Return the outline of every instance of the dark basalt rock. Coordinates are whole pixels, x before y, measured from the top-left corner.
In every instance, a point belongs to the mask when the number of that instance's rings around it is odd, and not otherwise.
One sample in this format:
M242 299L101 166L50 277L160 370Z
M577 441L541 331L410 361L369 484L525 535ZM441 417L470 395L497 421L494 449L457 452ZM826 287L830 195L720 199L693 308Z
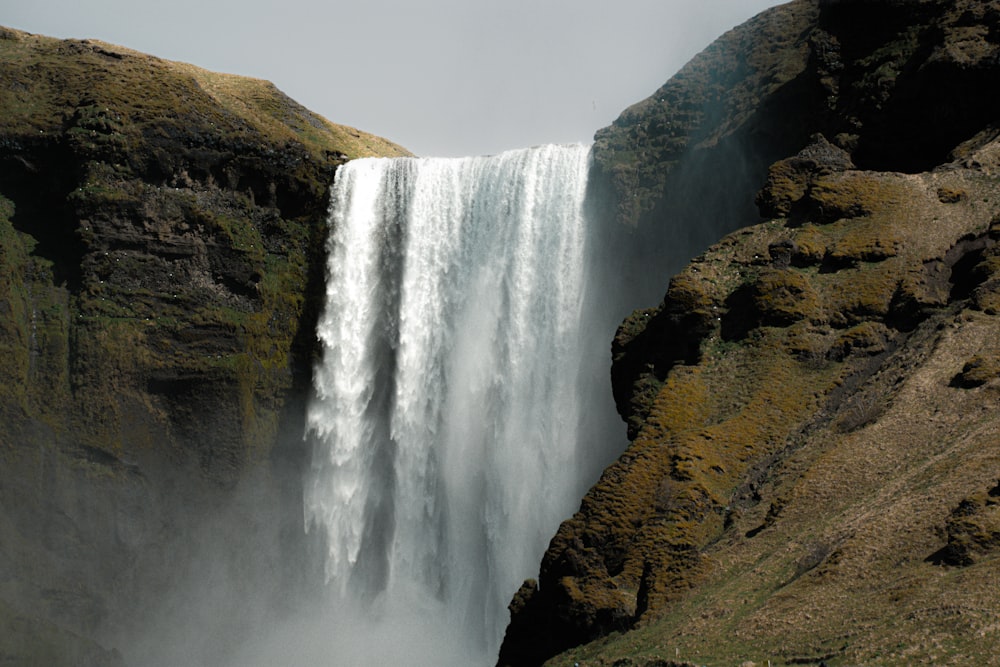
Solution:
M808 201L807 195L814 180L818 177L855 168L849 154L844 150L829 143L821 133L813 136L810 144L793 157L778 161L769 168L767 181L763 189L756 195L756 203L761 216L767 218L781 217L798 218L805 216L813 218L818 211L812 211L801 205Z
M268 83L215 74L90 41L60 41L0 28L0 323L0 571L0 661L21 664L114 664L122 658L96 645L135 635L164 606L157 603L197 559L206 524L219 533L225 514L265 536L301 522L298 481L303 452L303 402L311 384L315 322L320 308L329 184L346 155L406 153L388 142L331 124L294 103ZM237 540L214 554L247 581L260 581L264 597L277 594L265 573L289 553L238 554ZM220 590L238 590L245 584L218 580ZM274 543L302 550L301 537Z
M945 529L947 544L942 551L935 555L932 559L938 562L956 566L969 566L981 561L1000 550L1000 484L989 490L964 499L953 509L946 522Z
M994 445L938 423L936 412L956 411L952 391L995 400L996 354L988 344L1000 306L995 245L997 144L1000 97L983 95L1000 79L1000 3L965 0L798 1L771 9L720 38L648 99L634 105L595 137L595 166L612 193L618 219L650 248L663 247L677 227L721 241L673 276L661 305L626 317L613 342L612 388L632 444L586 495L578 512L561 526L543 558L538 579L525 585L514 600L499 665L535 665L598 637L605 638L579 653L611 662L654 635L629 631L656 626L657 642L696 643L720 661L739 661L716 646L782 628L770 646L790 662L809 662L797 652L837 642L834 620L801 626L802 646L785 627L819 612L809 605L824 585L861 567L874 537L850 537L862 519L819 542L792 517L823 514L824 504L803 505L813 485L837 483L808 466L858 439L890 449L911 447L906 437L884 444L873 434L911 424L928 443L969 453ZM993 502L977 501L976 507L947 522L948 563L978 563L996 556ZM911 374L930 358L946 371L921 398L929 404L896 404ZM865 648L839 649L825 656L859 664L907 638L888 635ZM957 498L970 483L956 458L955 471L935 480L941 498ZM911 562L922 562L940 530L922 522L919 545L906 545ZM796 573L783 581L766 574L768 566L726 569L744 557ZM884 546L893 570L863 572L888 587L901 556ZM940 342L955 338L978 352L958 354ZM792 560L781 560L789 543L812 545ZM781 531L780 545L754 550L771 533ZM741 576L769 580L767 591L743 582ZM976 405L961 405L980 424ZM876 604L860 592L856 604Z

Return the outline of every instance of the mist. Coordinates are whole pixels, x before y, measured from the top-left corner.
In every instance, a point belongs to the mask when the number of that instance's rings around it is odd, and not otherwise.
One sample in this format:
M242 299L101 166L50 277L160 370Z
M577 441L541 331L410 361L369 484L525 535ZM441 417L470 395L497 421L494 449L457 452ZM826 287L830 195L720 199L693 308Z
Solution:
M359 160L340 168L332 197L326 312L318 328L324 351L307 420L317 443L306 483L307 528L322 527L328 543L327 572L336 605L355 610L351 623L370 613L359 633L385 628L372 642L381 647L397 641L400 623L422 627L421 635L454 651L465 641L481 656L471 664L492 662L508 621L507 604L524 579L535 574L547 541L600 471L621 449L620 427L606 392L596 404L582 401L581 375L591 367L606 368L607 328L596 338L590 336L593 315L583 289L591 269L593 226L585 208L591 151L584 145L547 145L483 158ZM604 414L597 436L603 455L580 446L596 435L581 431L583 415ZM407 649L413 661L431 663L414 645ZM470 665L466 651L456 661L438 664Z
M608 347L618 322L634 308L658 304L670 275L710 243L753 217L750 195L758 185L759 164L744 164L741 146L725 145L718 152L686 165L674 179L675 190L654 213L665 223L628 230L612 225L607 191L591 182L584 189L591 236L573 305L559 305L558 312L580 309L581 346L571 350L587 362L565 373L557 364L547 376L527 382L541 393L493 403L502 383L491 376L507 366L540 366L557 356L558 343L514 364L508 349L487 346L508 338L524 349L535 341L500 334L476 311L449 314L447 324L464 335L442 345L453 356L426 371L421 398L434 394L436 373L464 373L481 382L473 392L456 391L446 404L456 421L416 424L431 435L479 446L461 454L424 454L418 472L439 464L448 469L439 482L473 497L497 484L471 462L494 455L499 419L484 426L477 411L506 410L522 415L514 441L531 441L535 447L509 456L507 477L534 480L534 492L510 488L483 505L460 503L442 514L456 515L473 508L459 523L432 525L434 543L474 541L467 551L486 563L485 569L454 578L456 545L442 553L430 548L415 558L417 571L445 567L430 578L438 583L391 582L392 573L415 564L391 562L399 533L421 533L424 515L436 515L441 490L432 484L422 490L427 505L389 511L376 494L359 498L356 522L365 537L343 551L350 568L331 567L331 545L340 538L309 509L309 485L317 485L312 455L317 428L310 435L304 396L300 419L283 434L276 459L234 491L194 490L177 474L177 498L158 498L134 523L159 525L160 534L135 539L148 547L122 569L117 590L109 592L111 613L96 634L104 645L118 647L129 665L312 665L409 663L451 665L493 664L507 604L522 579L535 576L547 541L604 468L625 446L625 433L611 402ZM285 72L273 76L249 59L217 67L207 58L176 56L208 67L274 78L286 92L331 118L383 134L425 155L494 154L502 149L548 141L585 141L624 107L658 86L677 67L653 61L681 62L708 41L729 18L700 16L687 4L674 17L698 28L669 46L672 55L637 55L615 39L630 32L608 24L597 33L567 6L562 14L512 7L511 14L486 20L468 8L449 7L437 17L461 39L450 49L429 29L418 44L403 35L405 11L386 20L383 34L411 47L402 53L379 52L362 68L341 68L336 85L317 86L314 70L305 84ZM386 444L381 461L360 464L371 474L363 484L391 478L396 486L413 478L393 472L400 455L399 426L391 417L381 422ZM479 275L472 300L483 302L485 311L503 308L494 286L531 273L520 266L509 275ZM375 375L390 374L402 357L403 337L379 341ZM570 383L575 404L547 405L541 400L554 378ZM583 51L604 56L600 66L583 73L550 68L544 63L581 61ZM477 576L504 581L458 605L445 589L478 587ZM544 452L564 431L573 445L535 471L535 452ZM658 28L655 20L637 20L663 8L658 4L615 13L630 16L630 29ZM336 58L347 62L353 36L377 30L344 30ZM388 415L395 398L388 394L360 409ZM485 508L496 512L491 535L477 542ZM525 14L533 37L521 48L512 47ZM490 65L459 56L479 47L497 59ZM641 48L667 40L632 35L626 45ZM186 508L210 506L217 497L216 511L209 516L188 516ZM357 98L377 107L341 111L338 105ZM500 37L479 35L474 25L502 26ZM733 175L721 197L706 183ZM578 10L599 21L604 12L585 3ZM519 543L516 558L494 545ZM626 91L598 95L612 80ZM443 271L453 279L463 270L454 265ZM544 427L554 429L539 439L531 431ZM466 22L446 24L452 11ZM138 42L98 36L144 49ZM548 418L563 412L570 417L560 423ZM626 55L626 64L611 59L616 51ZM542 508L544 519L525 520ZM632 77L648 64L650 74ZM538 330L529 318L524 331ZM373 330L396 325L382 321ZM551 481L565 472L569 481ZM546 291L528 284L526 292ZM322 96L331 89L337 101Z
M373 160L351 164L352 182L339 171L331 227L345 235L332 245L328 294L340 293L327 306L327 352L361 368L319 362L314 395L301 405L302 422L284 435L281 455L265 477L247 480L224 508L177 533L170 553L155 554L142 563L145 594L105 640L123 651L127 664L154 667L180 664L239 665L493 664L507 618L506 606L523 579L535 577L547 542L603 469L626 447L625 427L613 410L608 346L621 319L633 309L658 304L670 276L719 236L754 219L751 201L763 167L745 160L740 142L726 142L683 163L671 179L672 193L661 205L669 216L664 224L631 228L615 223L610 190L588 164L575 175L531 176L522 157L499 156L515 169L484 176L498 160ZM559 267L553 275L576 293L551 312L578 315L576 325L515 317L506 309L516 282L524 282L525 294L563 291L535 281L532 264L491 265L500 247L517 248L510 238L494 247L475 234L464 243L458 229L476 215L463 210L476 201L482 212L504 210L515 218L482 218L479 235L554 224L567 209L579 206L583 235L575 278ZM540 368L543 372L500 401L512 367ZM550 194L517 195L513 181L548 179L561 185ZM406 384L399 367L413 362L415 384L403 394L416 401L408 417L396 414ZM526 239L517 261L536 253L541 268L562 254ZM346 215L372 216L357 228L377 230L369 242L349 237ZM400 173L386 178L382 195L372 190L379 182L357 174L367 168L392 174L396 164ZM507 476L534 486L514 486L485 503L490 487L504 488ZM534 222L516 219L519 198L540 214ZM567 358L557 351L575 326L580 337ZM485 180L478 195L459 175L466 170ZM400 307L407 289L421 297L412 313ZM553 325L552 347L531 348ZM424 246L431 254L408 256L407 242ZM345 337L342 327L356 328L365 316L373 323ZM522 152L528 157L565 149L553 147ZM408 288L405 265L420 266ZM351 309L376 292L383 294L354 313ZM712 189L721 177L730 187L722 193ZM356 445L373 457L352 458ZM520 361L501 343L510 338ZM414 441L427 449L403 454ZM538 305L521 312L537 319ZM402 334L403 321L419 328ZM329 384L348 383L351 394ZM551 445L564 436L562 453ZM578 188L568 200L563 187ZM542 168L550 158L532 157Z

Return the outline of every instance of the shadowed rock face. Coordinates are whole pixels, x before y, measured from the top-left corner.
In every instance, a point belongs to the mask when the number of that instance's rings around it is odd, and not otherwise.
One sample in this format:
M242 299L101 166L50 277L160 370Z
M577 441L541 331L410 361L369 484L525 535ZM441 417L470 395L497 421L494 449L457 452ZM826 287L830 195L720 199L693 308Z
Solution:
M196 559L195 534L211 542L208 516L222 516L274 535L299 522L296 485L302 438L302 400L308 390L324 259L325 216L333 170L349 156L406 153L386 141L329 123L293 102L268 83L212 73L96 42L54 40L0 28L0 345L0 635L0 658L26 663L107 664L114 661L90 640L112 642L116 627L142 624L158 593L175 586L186 563ZM275 550L231 575L251 581L283 555Z
M998 649L981 585L998 573L994 502L1000 425L995 414L997 390L1000 183L999 102L989 91L1000 78L1000 4L992 2L840 2L794 2L769 11L722 37L649 99L632 107L597 137L596 161L617 197L619 218L650 239L668 239L671 225L732 232L670 279L663 302L627 317L614 339L612 377L617 405L633 442L582 501L580 511L562 525L545 554L538 579L527 582L514 598L500 665L571 664L631 656L639 665L675 657L675 647L696 664L768 659L868 664L878 655L902 662L944 655L955 664L969 663ZM944 595L955 603L951 621L934 613Z

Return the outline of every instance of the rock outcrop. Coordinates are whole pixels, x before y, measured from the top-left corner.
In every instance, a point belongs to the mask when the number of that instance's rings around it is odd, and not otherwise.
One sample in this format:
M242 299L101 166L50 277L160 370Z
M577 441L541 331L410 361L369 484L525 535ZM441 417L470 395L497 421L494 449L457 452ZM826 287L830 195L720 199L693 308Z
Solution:
M94 41L60 41L0 28L0 368L0 661L22 664L111 664L120 659L95 644L114 645L116 634L133 633L171 603L161 596L178 587L179 572L205 556L200 553L236 514L261 536L295 524L297 472L302 453L303 396L308 389L324 264L328 191L336 165L353 156L406 154L401 148L375 137L330 123L295 103L267 82L213 73ZM251 589L254 576L270 566L239 550L239 540L212 561L242 564L224 576Z
M651 237L674 222L718 229L717 215L757 204L760 212L728 219L730 233L672 278L661 305L628 316L614 339L612 380L631 443L559 529L545 554L538 579L526 582L511 603L512 618L499 659L502 665L609 664L622 657L653 664L680 656L697 664L737 664L742 660L842 664L971 664L1000 650L995 592L1000 576L995 497L1000 440L998 354L1000 265L1000 99L989 93L1000 79L1000 2L879 0L872 2L799 0L766 12L721 38L649 99L629 109L597 138L596 161L610 183L621 219Z

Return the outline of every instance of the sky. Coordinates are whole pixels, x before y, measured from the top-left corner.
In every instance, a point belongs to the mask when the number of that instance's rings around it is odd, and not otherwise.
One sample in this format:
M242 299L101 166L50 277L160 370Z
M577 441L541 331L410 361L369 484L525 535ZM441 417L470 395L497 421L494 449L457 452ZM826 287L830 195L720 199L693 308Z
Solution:
M388 138L420 156L482 155L545 143L590 142L595 131L610 124L626 107L649 96L694 55L723 33L778 1L761 0L280 0L0 0L0 25L54 37L99 39L171 60L187 62L211 70L266 79L305 106L331 120Z

